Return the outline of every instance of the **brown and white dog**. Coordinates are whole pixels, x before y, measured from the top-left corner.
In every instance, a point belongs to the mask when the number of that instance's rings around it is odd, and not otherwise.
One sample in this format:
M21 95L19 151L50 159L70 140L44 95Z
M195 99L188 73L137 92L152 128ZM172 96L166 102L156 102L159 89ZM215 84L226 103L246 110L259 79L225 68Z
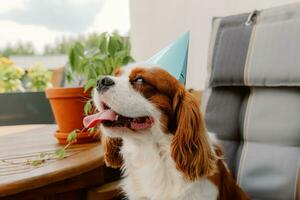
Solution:
M185 90L184 86L167 72L157 67L131 65L121 68L114 76L106 76L99 79L98 84L93 96L94 103L99 112L85 118L84 123L86 127L101 123L101 129L104 136L103 141L105 152L105 160L107 165L115 168L120 166L123 171L122 188L126 196L131 200L210 200L214 199L231 200L243 200L249 198L237 185L227 169L222 157L222 152L213 138L208 135L196 98L189 92Z

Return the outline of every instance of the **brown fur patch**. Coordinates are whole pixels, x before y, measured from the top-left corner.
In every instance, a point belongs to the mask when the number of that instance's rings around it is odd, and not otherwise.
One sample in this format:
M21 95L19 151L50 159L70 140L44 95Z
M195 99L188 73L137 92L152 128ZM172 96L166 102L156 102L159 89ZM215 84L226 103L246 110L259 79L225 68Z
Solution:
M118 168L122 166L123 162L122 156L121 156L120 152L120 148L122 145L122 139L118 138L113 138L107 137L102 134L102 139L101 139L103 147L104 147L104 159L107 166L114 168Z
M158 68L144 69L146 68L136 68L130 73L129 79L132 84L133 88L141 93L150 101L162 112L162 116L160 120L163 130L170 133L175 133L174 113L172 105L173 97L176 92L176 90L180 85L180 83L170 75L170 74L163 70ZM133 81L138 78L143 78L145 82L144 84L137 84Z
M201 105L201 101L202 97L201 99L203 92L199 90L195 90L191 88L191 89L188 90L188 92L189 92L197 99L197 103L198 101L200 106Z
M230 173L227 169L225 165L223 160L219 160L217 164L218 168L218 172L213 175L214 176L209 176L208 179L212 181L218 188L219 192L218 200L250 200L250 199L246 193L238 186Z
M117 68L113 71L112 75L118 77L122 75L122 71L120 67L118 68Z
M177 111L177 128L172 144L171 148L172 150L171 154L176 163L178 169L182 171L189 180L198 180L202 177L212 175L216 170L216 165L217 157L209 143L207 134L203 118L200 112L199 104L194 96L189 93L182 88L182 89L178 91L173 102L174 103L174 107Z
M135 89L139 91L164 114L160 120L164 128L168 130L167 133L173 133L174 136L171 147L171 155L175 162L178 170L182 172L187 179L193 181L205 176L211 175L216 170L216 157L212 149L209 145L205 128L199 109L199 102L187 91L186 91L181 83L173 77L167 72L161 69L155 68L149 69L137 68L130 74L130 81ZM135 84L136 78L142 78L145 82L142 84Z
M217 187L219 191L218 200L230 200L234 199L239 200L248 200L250 199L244 191L237 185L225 163L223 159L224 153L223 154L223 149L220 145L216 144L213 144L214 150L218 158L217 165L217 169L216 173L208 177L207 178L213 182Z

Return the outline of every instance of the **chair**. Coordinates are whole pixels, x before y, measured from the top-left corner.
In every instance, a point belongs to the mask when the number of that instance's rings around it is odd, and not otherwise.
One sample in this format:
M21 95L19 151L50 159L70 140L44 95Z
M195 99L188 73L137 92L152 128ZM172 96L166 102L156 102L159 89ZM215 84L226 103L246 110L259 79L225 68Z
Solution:
M222 141L225 152L225 160L240 186L253 198L262 200L269 199L300 199L300 58L300 3L249 13L214 19L209 52L208 69L209 73L208 86L205 91L202 106L206 121L208 131L215 133Z

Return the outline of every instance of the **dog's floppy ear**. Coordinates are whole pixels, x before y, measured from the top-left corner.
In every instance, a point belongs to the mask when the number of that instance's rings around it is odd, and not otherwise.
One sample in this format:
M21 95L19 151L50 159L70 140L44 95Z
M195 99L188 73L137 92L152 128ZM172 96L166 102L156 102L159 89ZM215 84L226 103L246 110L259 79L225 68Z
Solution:
M108 167L116 168L120 168L122 166L123 162L122 156L121 156L120 152L120 148L122 144L122 139L120 138L113 138L105 136L102 133L102 144L104 148L104 158L105 162Z
M184 90L183 86L177 91L173 100L173 108L175 115L177 125L174 137L173 138L171 146L171 155L174 160L176 164L177 169L182 172L187 179L193 181L197 180L202 177L211 175L215 172L216 168L216 162L217 158L208 140L208 137L203 119L201 115L199 105L195 97L190 93Z

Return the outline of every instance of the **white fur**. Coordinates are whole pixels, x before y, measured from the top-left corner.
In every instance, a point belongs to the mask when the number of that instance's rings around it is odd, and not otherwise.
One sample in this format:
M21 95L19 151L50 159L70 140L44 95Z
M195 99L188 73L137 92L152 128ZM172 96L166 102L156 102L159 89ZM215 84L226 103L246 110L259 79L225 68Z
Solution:
M123 140L123 145L121 148L121 153L124 158L122 187L126 195L132 200L213 200L217 199L218 193L217 187L209 180L204 178L200 181L194 182L187 181L183 176L176 168L175 163L171 156L171 151L170 147L173 136L172 134L163 133L159 121L161 115L160 111L156 109L154 105L146 99L138 92L132 88L128 77L132 68L132 66L121 69L124 70L121 77L110 77L115 81L115 85L107 91L100 95L96 91L94 94L94 102L96 106L100 106L99 102L103 101L110 106L113 110L122 115L130 117L151 116L155 119L154 124L151 128L137 133L133 133L129 131L117 131L101 126L102 132L109 137L121 137Z
M151 200L208 200L217 199L218 194L218 190L214 184L207 179L196 182L192 182L185 180L181 173L176 169L175 164L171 156L170 147L173 135L169 134L164 134L157 126L149 130L148 134L143 134L144 142L133 140L127 136L123 137L123 146L121 150L124 160L124 164L123 168L124 172L124 178L122 182L122 187L124 191L128 196L130 200L144 199Z

